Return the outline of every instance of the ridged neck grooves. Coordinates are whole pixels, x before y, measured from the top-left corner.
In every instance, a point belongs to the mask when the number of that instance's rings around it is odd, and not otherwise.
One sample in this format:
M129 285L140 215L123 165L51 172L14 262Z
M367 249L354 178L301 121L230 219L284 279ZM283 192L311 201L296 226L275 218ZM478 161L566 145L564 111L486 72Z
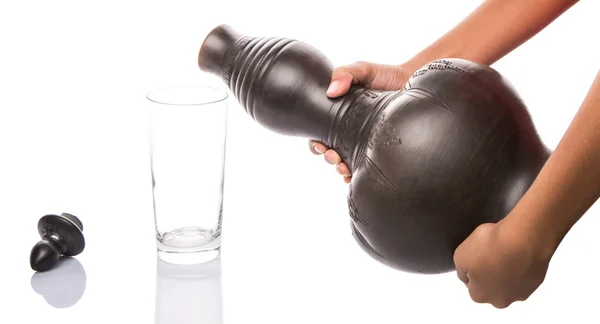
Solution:
M255 109L256 105L253 99L254 94L258 93L256 87L261 84L264 76L268 73L269 69L277 58L281 51L297 40L273 37L266 38L242 37L234 46L228 50L227 58L224 63L222 78L234 95L252 118L255 119Z
M230 79L231 71L234 65L234 61L236 58L240 48L243 48L252 38L246 36L241 38L232 46L228 48L224 56L225 58L223 61L222 68L221 77L226 86L230 88Z

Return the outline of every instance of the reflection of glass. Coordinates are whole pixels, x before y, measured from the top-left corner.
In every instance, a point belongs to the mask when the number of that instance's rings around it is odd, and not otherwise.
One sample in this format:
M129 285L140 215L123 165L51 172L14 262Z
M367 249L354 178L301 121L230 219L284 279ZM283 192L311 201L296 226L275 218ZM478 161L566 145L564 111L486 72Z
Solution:
M31 286L35 292L43 296L47 303L56 308L67 308L76 304L81 298L84 293L86 286L86 274L85 270L81 264L76 258L68 257L62 257L58 262L55 267L50 270L43 272L35 272L31 278Z
M190 265L182 265L170 264L158 258L157 264L155 324L184 324L189 323L222 324L222 303L221 280L221 263L220 256L210 261L202 264Z
M214 258L219 254L221 231L225 152L227 125L227 93L217 89L199 86L177 86L155 90L148 94L150 119L149 129L154 212L159 257L171 263L193 263L204 262Z

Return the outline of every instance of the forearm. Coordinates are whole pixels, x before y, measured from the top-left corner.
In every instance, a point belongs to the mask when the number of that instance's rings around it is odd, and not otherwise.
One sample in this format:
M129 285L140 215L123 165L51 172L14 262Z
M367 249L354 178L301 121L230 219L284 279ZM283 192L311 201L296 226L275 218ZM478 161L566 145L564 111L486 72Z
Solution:
M531 239L531 243L540 246L550 253L554 251L571 228L600 197L600 71L596 77L580 108L566 132L553 153L528 191L515 208L519 211L508 216L505 222L515 224L514 228ZM515 220L512 215L520 218Z
M492 64L534 36L577 2L576 0L487 0L456 26L432 44L404 64L415 70L436 59L445 58L461 58L488 65Z

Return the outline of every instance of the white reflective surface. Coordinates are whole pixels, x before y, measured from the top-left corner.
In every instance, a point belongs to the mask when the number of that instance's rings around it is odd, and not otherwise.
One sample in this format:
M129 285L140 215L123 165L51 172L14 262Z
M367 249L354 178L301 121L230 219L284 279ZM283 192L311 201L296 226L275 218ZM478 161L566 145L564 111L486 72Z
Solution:
M155 324L162 324L179 323L183 324L200 322L208 324L223 324L223 316L221 274L221 259L217 258L204 264L194 265L172 265L158 258L156 289Z
M34 272L31 278L31 286L35 292L44 298L49 305L58 308L67 308L76 304L81 298L85 292L87 278L85 269L82 265L76 258L68 257L62 257L55 267L50 270L43 272Z
M157 261L149 166L145 93L154 88L177 84L203 84L220 87L223 83L200 73L196 61L201 40L215 25L227 23L244 33L300 38L317 47L338 65L363 60L392 64L409 58L468 14L480 1L307 1L282 5L282 1L30 1L0 1L0 252L0 323L42 324L123 323L163 324L200 323L239 324L270 323L379 324L420 323L503 324L567 322L600 323L597 293L600 289L600 213L597 205L572 229L554 258L545 282L529 300L499 311L488 305L474 304L454 272L437 276L418 276L390 270L366 256L351 237L346 202L347 187L331 165L310 154L305 140L279 136L259 127L231 98L224 201L222 254L218 262L196 267L169 266ZM551 148L557 144L597 73L600 50L594 40L600 27L598 1L584 1L537 37L496 64L527 101L540 135ZM83 221L86 246L84 252L47 273L34 273L29 266L29 251L39 239L36 221L47 213L72 213Z

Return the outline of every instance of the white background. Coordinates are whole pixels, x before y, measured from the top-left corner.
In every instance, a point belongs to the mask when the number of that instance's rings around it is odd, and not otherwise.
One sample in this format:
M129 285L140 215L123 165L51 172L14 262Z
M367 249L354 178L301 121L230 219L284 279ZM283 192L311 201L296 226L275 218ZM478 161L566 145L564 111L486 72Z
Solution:
M164 299L157 298L156 269L144 93L158 87L183 84L223 85L219 80L202 74L196 66L197 51L206 34L218 24L226 23L248 35L294 37L314 45L339 65L361 60L383 63L401 63L438 38L472 11L482 1L265 1L3 1L0 5L0 230L2 255L0 266L0 314L2 323L153 323L156 308ZM570 232L552 261L546 281L530 299L502 311L472 302L465 288L453 273L436 276L417 276L393 271L371 260L359 249L350 234L346 204L347 185L324 160L309 153L306 139L281 137L256 125L232 98L227 157L222 268L222 317L224 323L525 323L572 320L578 323L597 323L600 319L597 308L600 213L595 206ZM538 35L493 66L511 80L528 105L542 139L554 149L579 106L599 68L598 1L582 1ZM69 212L82 217L88 247L77 259L84 267L87 279L85 293L75 306L56 310L32 289L29 250L38 239L36 223L43 214ZM203 322L203 311L189 319Z

